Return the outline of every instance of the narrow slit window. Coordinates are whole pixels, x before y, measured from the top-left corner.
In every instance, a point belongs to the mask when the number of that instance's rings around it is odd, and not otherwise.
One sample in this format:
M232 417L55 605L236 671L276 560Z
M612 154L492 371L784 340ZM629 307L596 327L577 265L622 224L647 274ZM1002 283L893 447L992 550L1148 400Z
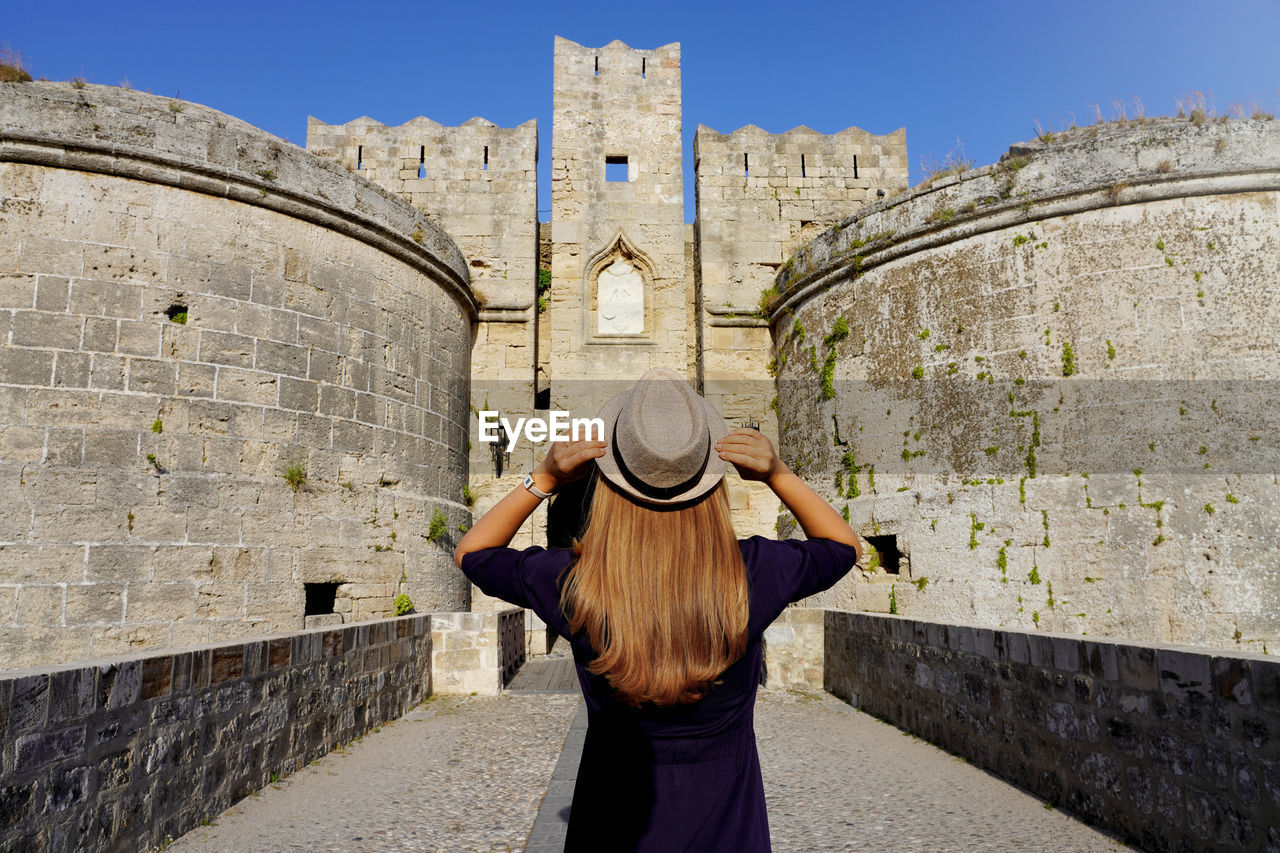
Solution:
M597 55L594 60L594 67L593 76L599 76L599 59Z
M744 177L749 177L749 163L748 154L744 151L743 157Z
M304 615L308 616L332 613L334 612L338 583L304 583L305 595L305 606Z
M488 171L489 165L489 150L488 146L484 146L483 153L483 169Z
M642 79L645 79L647 75L647 59L642 56Z
M420 160L418 168L418 178L423 180L426 176L425 163L425 146L420 146Z
M856 153L853 157L853 164L854 178L858 180L858 159Z
M619 156L606 156L605 174L606 182L627 182L629 179L628 168L628 157L624 155Z
M804 154L801 154L801 176L802 178L806 177L806 159Z
M901 553L898 546L896 535L866 536L866 541L873 547L879 559L880 569L887 574L899 574L901 565Z
M357 153L357 170L362 170L362 158L363 146L358 146Z

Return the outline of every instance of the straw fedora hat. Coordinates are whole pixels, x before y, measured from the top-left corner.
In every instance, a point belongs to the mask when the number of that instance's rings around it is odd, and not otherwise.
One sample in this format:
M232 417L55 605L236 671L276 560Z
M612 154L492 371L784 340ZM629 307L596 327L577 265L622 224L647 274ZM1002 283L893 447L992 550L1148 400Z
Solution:
M599 412L609 445L604 456L595 459L601 474L615 486L639 502L654 505L672 505L693 501L711 491L724 476L727 466L714 450L714 444L727 434L729 428L723 417L674 370L659 367L647 371L632 388L609 401Z

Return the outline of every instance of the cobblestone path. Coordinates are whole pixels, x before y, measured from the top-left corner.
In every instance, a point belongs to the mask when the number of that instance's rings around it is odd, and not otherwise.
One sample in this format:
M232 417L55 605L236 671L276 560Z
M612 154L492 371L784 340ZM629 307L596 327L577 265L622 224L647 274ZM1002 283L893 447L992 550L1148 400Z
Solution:
M577 695L505 695L498 697L435 697L409 714L238 804L208 827L195 829L168 848L179 853L198 851L523 851L578 705ZM957 758L827 696L761 690L756 725L775 851L1116 851L1121 844Z

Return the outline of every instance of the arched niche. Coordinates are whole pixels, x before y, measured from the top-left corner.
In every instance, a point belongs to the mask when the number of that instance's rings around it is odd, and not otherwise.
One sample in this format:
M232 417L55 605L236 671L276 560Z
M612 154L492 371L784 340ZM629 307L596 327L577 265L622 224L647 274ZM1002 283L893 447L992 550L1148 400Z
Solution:
M648 256L634 245L620 230L615 237L588 261L585 274L587 319L587 328L590 338L596 340L647 338L654 332L652 318L654 267Z

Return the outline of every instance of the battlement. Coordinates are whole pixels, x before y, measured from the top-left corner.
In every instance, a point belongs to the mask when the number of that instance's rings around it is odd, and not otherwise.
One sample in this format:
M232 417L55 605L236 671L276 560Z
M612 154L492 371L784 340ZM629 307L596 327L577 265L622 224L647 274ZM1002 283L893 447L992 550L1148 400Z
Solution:
M631 84L636 87L648 84L664 83L674 80L678 86L680 77L680 44L676 41L651 50L633 48L617 39L602 47L590 47L556 36L554 51L555 72L558 80L593 80L614 86Z
M307 151L331 159L381 185L403 182L407 191L414 191L413 181L490 180L536 169L537 157L537 125L532 119L516 127L503 128L481 117L475 117L458 126L445 126L421 115L399 126L389 126L364 115L343 124L330 124L308 116ZM388 186L393 192L405 191Z
M782 133L770 133L754 125L748 125L726 134L699 124L694 139L695 171L702 187L731 186L740 189L745 178L748 191L783 187L825 191L825 195L845 201L849 200L845 190L865 190L874 187L897 191L907 187L905 127L888 134L877 135L853 126L833 134L823 134L805 126L799 126Z

